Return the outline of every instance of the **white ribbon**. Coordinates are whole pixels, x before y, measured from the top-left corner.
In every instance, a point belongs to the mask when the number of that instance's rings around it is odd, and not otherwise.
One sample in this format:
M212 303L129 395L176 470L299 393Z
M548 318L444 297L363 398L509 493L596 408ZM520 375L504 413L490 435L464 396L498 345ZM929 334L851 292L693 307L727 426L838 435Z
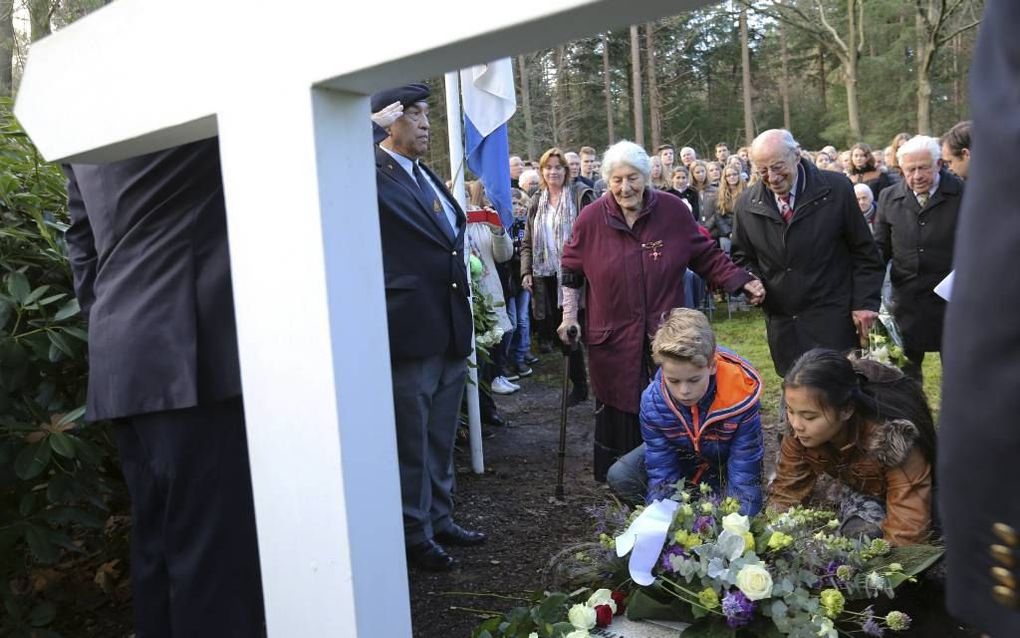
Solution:
M630 552L629 569L631 578L639 585L646 586L655 582L651 571L659 559L670 526L679 503L672 500L657 500L647 506L641 514L635 519L624 533L616 538L616 551L620 558Z

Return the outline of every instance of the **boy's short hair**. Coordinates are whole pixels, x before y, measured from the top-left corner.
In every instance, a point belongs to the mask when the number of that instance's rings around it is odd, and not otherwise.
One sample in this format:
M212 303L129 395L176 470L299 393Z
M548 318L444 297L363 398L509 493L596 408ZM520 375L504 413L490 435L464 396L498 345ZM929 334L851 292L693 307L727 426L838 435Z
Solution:
M705 315L698 311L686 308L675 308L669 314L656 332L651 345L653 360L660 365L665 358L689 362L698 367L707 367L714 360L716 348L715 335Z
M586 155L597 156L597 152L594 147L588 146L582 146L579 150L579 155Z

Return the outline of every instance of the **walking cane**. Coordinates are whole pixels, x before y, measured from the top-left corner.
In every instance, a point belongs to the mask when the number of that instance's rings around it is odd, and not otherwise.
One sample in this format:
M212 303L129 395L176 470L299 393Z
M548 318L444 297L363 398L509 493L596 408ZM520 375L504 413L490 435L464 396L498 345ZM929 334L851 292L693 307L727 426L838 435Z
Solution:
M555 496L558 500L564 499L564 490L563 486L565 455L569 380L570 354L577 346L576 340L578 335L577 326L571 326L568 330L567 336L570 343L563 347L563 370L560 425L558 455L558 472Z

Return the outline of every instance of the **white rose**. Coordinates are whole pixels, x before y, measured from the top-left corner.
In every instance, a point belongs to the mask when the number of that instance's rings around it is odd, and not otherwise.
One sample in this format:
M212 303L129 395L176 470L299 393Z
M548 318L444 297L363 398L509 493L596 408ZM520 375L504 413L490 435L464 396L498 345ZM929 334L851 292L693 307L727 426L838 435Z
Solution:
M614 615L616 614L617 608L616 602L613 599L611 590L604 588L595 591L588 600L586 604L589 607L593 608L593 609L599 605L609 605Z
M537 632L531 632L528 637L529 638L539 638Z
M736 577L736 585L745 596L750 600L755 601L767 598L771 596L773 584L771 576L763 566L759 565L745 565L738 573Z
M568 612L568 620L573 626L579 630L583 630L587 636L587 630L595 627L596 623L596 613L594 608L579 604L575 604Z
M736 513L731 513L722 518L722 528L735 534L742 536L750 530L750 522L747 516Z
M578 629L566 634L565 638L590 638L590 635L587 629Z

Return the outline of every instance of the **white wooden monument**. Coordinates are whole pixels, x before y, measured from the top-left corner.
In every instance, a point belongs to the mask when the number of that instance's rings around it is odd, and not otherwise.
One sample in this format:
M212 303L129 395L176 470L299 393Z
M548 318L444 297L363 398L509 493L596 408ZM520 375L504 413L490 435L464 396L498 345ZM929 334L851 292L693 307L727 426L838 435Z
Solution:
M217 135L220 139L243 387L269 636L397 638L411 635L389 368L384 292L368 96L377 90L707 4L709 0L557 0L545 3L450 0L360 2L331 0L119 0L33 46L16 104L16 115L47 160L95 163L115 160Z

